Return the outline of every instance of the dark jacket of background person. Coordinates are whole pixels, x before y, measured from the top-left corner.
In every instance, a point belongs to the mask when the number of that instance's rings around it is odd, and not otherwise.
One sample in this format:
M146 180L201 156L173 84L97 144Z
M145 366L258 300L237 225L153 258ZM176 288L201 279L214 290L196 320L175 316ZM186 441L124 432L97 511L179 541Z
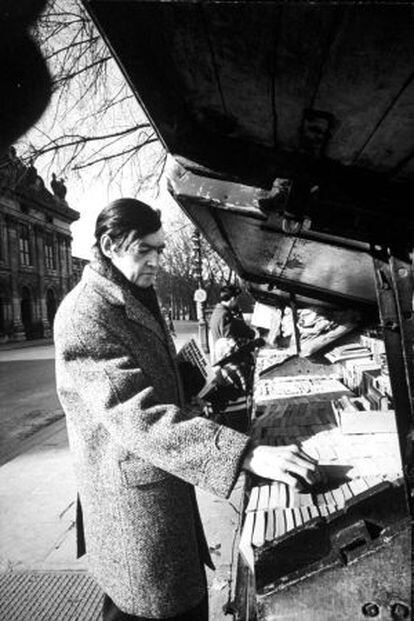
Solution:
M221 371L226 374L227 379L232 385L221 390L211 397L211 416L214 420L238 431L247 432L250 424L250 410L247 397L250 389L253 375L254 359L251 354L247 354L239 360L227 363ZM252 340L256 332L247 325L239 308L235 306L233 299L231 307L221 302L216 305L210 319L210 327L212 342L211 361L213 365L235 351L242 345ZM237 290L227 292L232 297L237 295Z
M112 281L94 269L93 264L86 267L82 280L67 296L58 310L55 322L56 370L58 393L67 418L68 432L82 505L89 567L104 592L108 594L118 607L129 614L154 617L166 617L176 615L197 605L205 594L205 577L202 565L211 563L195 499L194 484L220 497L228 497L237 478L248 440L246 436L198 416L189 409L184 408L173 343L163 320L158 321L150 311L134 297L128 287Z
M215 342L220 338L229 338L233 339L237 342L244 339L253 339L256 332L247 325L239 308L231 309L225 306L221 303L218 303L214 309L210 319L210 329L213 342Z

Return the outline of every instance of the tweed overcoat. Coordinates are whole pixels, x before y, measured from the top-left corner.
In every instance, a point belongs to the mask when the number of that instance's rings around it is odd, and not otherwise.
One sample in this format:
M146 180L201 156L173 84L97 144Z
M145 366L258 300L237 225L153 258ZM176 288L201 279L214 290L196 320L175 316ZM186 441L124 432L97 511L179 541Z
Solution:
M205 594L204 563L209 563L209 555L195 500L194 484L218 496L227 497L233 488L248 441L248 437L203 418L182 403L174 346L165 325L161 325L127 288L113 282L89 265L85 269L82 280L66 297L58 309L55 321L56 373L58 394L66 416L69 439L82 506L89 568L99 584L121 610L137 616L162 617L173 616L197 605Z

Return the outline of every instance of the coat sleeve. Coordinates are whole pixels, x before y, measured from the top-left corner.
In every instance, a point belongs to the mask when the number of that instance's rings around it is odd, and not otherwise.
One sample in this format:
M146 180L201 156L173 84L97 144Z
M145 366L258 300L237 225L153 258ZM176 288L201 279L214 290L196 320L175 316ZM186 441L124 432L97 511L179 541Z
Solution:
M233 331L232 328L232 320L231 315L227 312L223 313L223 314L221 318L220 325L220 333L221 337L230 338L234 337Z
M246 338L247 339L252 339L255 335L255 331L247 325L241 312L232 313L229 311L224 311L218 324L218 330L221 337L236 339Z
M55 336L57 357L82 401L98 422L102 424L118 443L131 453L176 476L219 496L225 497L229 496L240 472L241 463L250 441L248 436L201 417L190 411L172 404L159 402L154 388L127 346L121 342L110 322L95 324L92 331L85 316L85 321L76 321L57 329Z

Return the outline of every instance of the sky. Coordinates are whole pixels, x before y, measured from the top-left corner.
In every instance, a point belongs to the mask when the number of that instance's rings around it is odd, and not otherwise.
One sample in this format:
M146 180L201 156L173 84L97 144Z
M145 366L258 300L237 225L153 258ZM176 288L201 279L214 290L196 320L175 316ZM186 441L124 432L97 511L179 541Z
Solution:
M94 240L94 229L97 216L103 207L111 201L121 197L132 196L149 203L153 207L161 210L164 227L172 227L179 216L179 208L174 200L165 188L165 184L162 183L158 197L154 197L154 192L149 191L138 194L134 192L133 185L124 181L121 188L116 184L108 184L107 179L91 179L90 184L68 181L67 185L68 191L66 198L70 207L80 212L80 219L71 225L71 230L73 238L72 247L72 256L91 259L90 250Z
M111 201L123 197L133 197L141 200L160 210L164 227L171 231L178 226L182 225L183 214L180 208L167 190L165 179L162 180L159 186L140 191L137 191L135 174L136 170L126 167L125 173L119 176L115 181L111 181L108 171L98 175L95 170L86 169L77 174L65 173L65 183L67 190L66 199L70 207L80 213L80 218L71 225L72 241L72 256L88 259L92 258L91 248L94 242L94 231L97 214ZM39 175L44 179L46 187L50 190L51 173L57 169L50 162L48 158L41 158L35 162ZM151 152L148 153L148 162L145 161L145 150L141 154L142 167L151 166ZM47 116L44 122L47 123Z
M101 209L112 200L122 197L136 197L161 210L164 225L173 229L175 220L182 220L181 211L167 191L164 182L159 188L146 184L146 190L137 191L137 179L146 177L147 172L154 169L154 163L162 153L158 141L141 149L139 157L128 155L117 157L117 153L123 150L128 154L138 143L153 138L153 133L142 109L126 83L124 77L114 61L110 60L106 62L103 80L94 76L90 80L81 70L79 76L71 81L69 89L62 96L59 90L55 92L44 114L16 146L18 156L27 152L28 147L36 149L52 146L58 141L70 141L78 136L87 137L85 143L77 150L72 165L85 167L77 171L72 168L64 169L64 165L73 152L69 149L36 157L34 164L49 190L53 171L59 178L63 176L67 189L66 199L70 207L80 212L80 219L71 225L73 239L72 250L73 256L90 259L96 218ZM68 61L67 52L59 54L59 49L66 50L74 32L65 27L57 37L50 39L49 48L43 50L46 59L51 58L48 64L52 75L56 77ZM81 54L75 69L82 69L82 62L87 64L91 61L87 55ZM109 157L111 163L90 166L89 162ZM126 135L120 138L102 140L103 135L114 135L127 131ZM91 142L93 135L99 139ZM130 128L139 127L130 133ZM103 48L102 54L109 53ZM76 9L76 1L71 3ZM113 181L114 172L118 172Z
M67 189L66 201L71 208L79 212L80 218L71 225L72 241L72 256L88 259L92 258L91 249L94 242L94 231L96 219L100 211L111 201L123 197L133 197L146 202L156 209L160 209L164 227L172 231L177 225L182 226L183 213L166 188L165 178L161 183L159 187L137 193L135 179L126 175L117 182L111 182L106 175L99 176L86 172L81 177L68 175L65 181ZM47 188L51 191L50 186L51 175L49 165L45 162L44 167L37 165L38 173L43 179Z

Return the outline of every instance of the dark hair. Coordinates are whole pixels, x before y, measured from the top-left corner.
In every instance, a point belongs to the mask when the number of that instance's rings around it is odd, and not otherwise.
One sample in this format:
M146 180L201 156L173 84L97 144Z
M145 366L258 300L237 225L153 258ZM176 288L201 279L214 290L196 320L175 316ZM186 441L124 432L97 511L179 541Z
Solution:
M234 285L226 285L222 287L221 287L219 295L220 297L220 301L229 301L232 297L236 297L240 295L241 291L241 290L238 286Z
M110 202L98 215L95 227L95 242L93 246L98 255L101 255L100 241L103 234L107 234L111 239L117 249L122 247L127 237L132 231L137 234L131 241L142 238L159 230L162 224L159 211L155 210L145 203L133 198L123 198Z

